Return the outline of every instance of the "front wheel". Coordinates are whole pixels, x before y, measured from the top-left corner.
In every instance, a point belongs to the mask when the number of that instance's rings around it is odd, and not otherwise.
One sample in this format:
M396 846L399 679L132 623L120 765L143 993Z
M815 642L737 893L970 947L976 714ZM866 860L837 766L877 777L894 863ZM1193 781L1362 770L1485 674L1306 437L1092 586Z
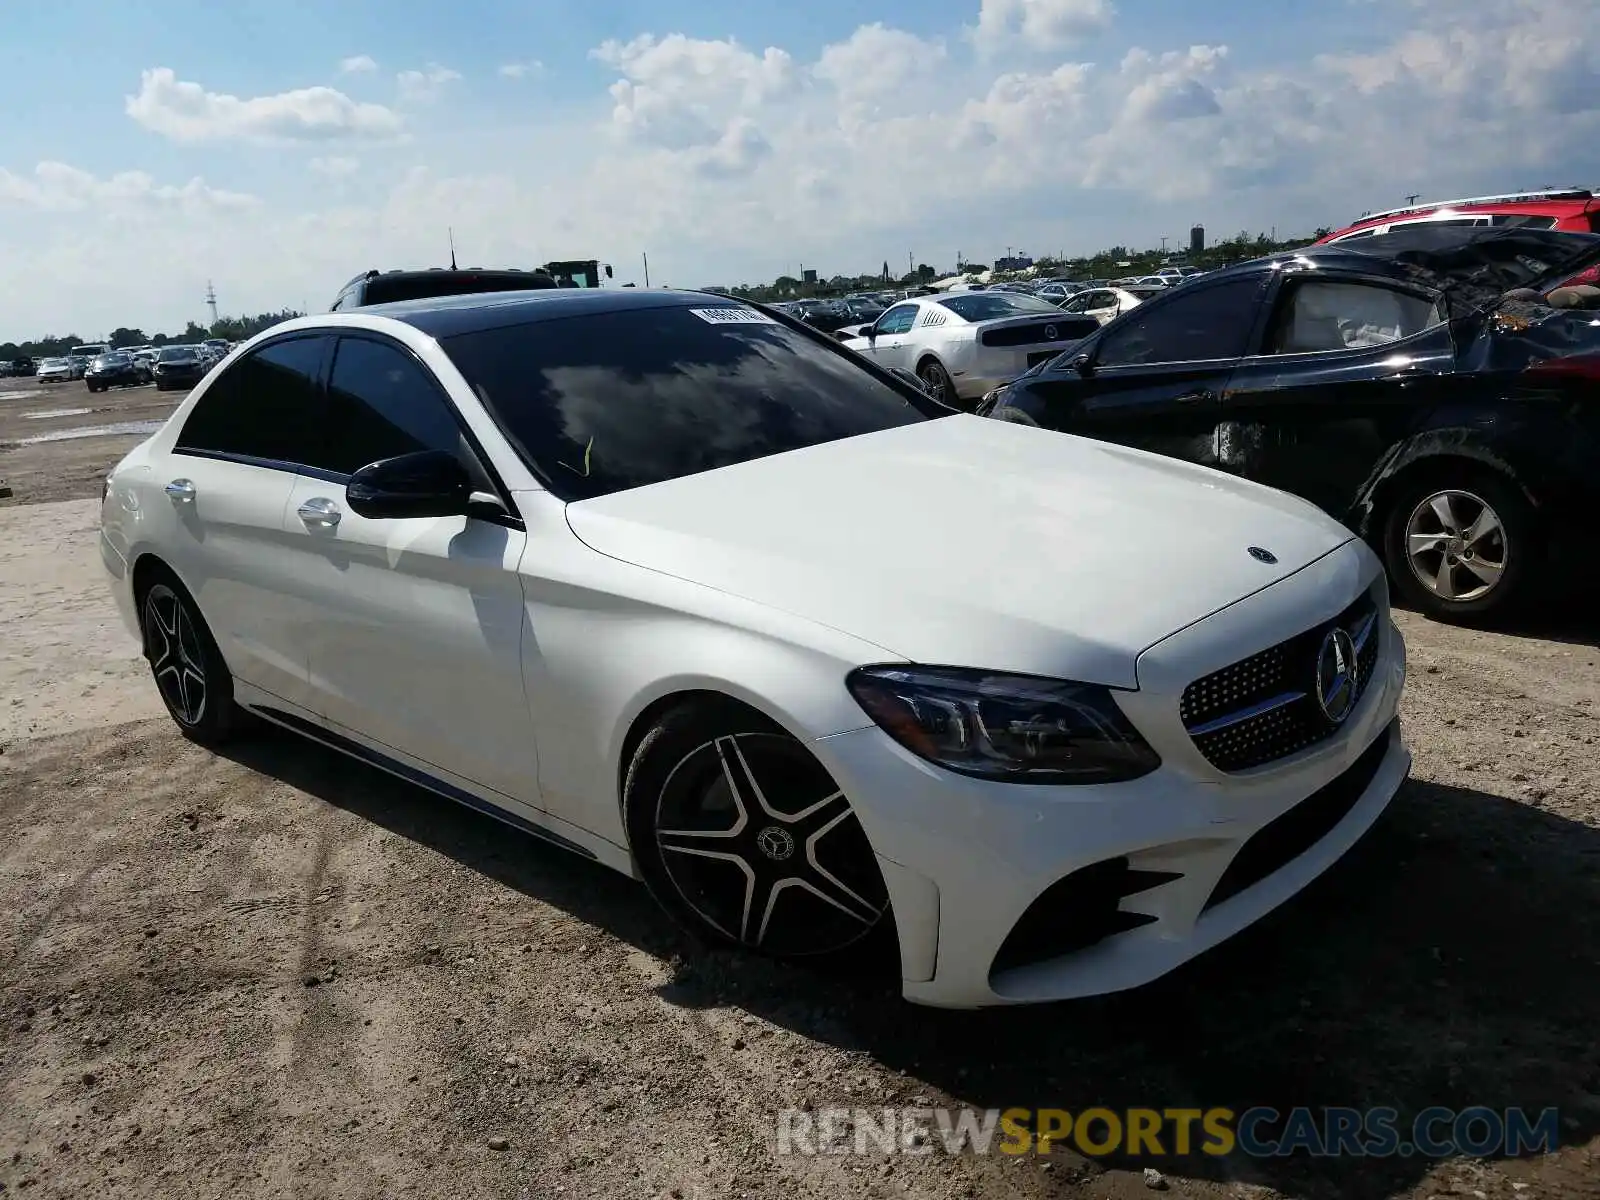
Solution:
M203 745L215 745L227 739L237 724L232 694L232 678L212 636L191 597L174 581L163 577L145 588L139 610L147 660L164 704L183 735Z
M630 764L624 788L624 814L635 859L652 894L673 918L704 939L781 959L834 960L890 925L887 891L871 847L848 798L802 743L747 709L694 704L671 711L644 736Z
M1531 504L1513 484L1490 471L1469 469L1433 474L1404 486L1391 507L1385 529L1385 558L1391 579L1402 596L1420 611L1442 621L1466 623L1506 614L1525 596L1535 539L1535 517Z

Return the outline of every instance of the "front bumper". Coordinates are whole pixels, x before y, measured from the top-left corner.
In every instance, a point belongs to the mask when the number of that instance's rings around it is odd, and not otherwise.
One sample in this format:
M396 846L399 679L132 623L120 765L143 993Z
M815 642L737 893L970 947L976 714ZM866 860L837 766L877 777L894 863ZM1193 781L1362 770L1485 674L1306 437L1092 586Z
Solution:
M1332 739L1255 770L1227 776L1203 760L1181 725L1177 706L1182 687L1163 675L1171 667L1185 681L1240 659L1239 629L1256 650L1337 614L1365 587L1383 588L1370 554L1351 547L1153 646L1141 659L1141 691L1119 694L1119 703L1164 758L1160 770L1132 783L1095 787L1035 787L984 782L941 770L911 755L876 727L822 738L813 747L854 804L883 866L901 941L904 995L911 1001L945 1007L974 1007L1047 1001L1119 991L1149 982L1226 939L1283 903L1340 858L1376 820L1408 775L1410 763L1396 716L1405 673L1405 643L1382 606L1378 663L1355 710ZM1067 954L996 968L996 958L1031 908L1066 877L1087 878L1113 862L1153 884L1109 901L1119 923L1109 934ZM1299 842L1281 837L1283 827L1305 817L1323 821ZM1362 561L1365 585L1357 585L1351 561Z

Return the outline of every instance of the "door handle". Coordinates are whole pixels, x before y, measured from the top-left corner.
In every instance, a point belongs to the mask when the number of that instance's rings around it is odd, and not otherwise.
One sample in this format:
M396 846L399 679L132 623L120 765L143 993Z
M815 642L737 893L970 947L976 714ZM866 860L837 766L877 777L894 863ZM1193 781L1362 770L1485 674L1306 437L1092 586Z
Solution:
M176 502L191 502L195 499L196 491L194 484L188 479L181 478L170 481L165 487L166 494Z
M1174 397L1176 403L1189 404L1216 400L1216 393L1207 389L1197 389Z
M337 504L332 499L317 497L305 501L297 510L299 516L304 523L310 526L325 528L332 528L339 523L342 513Z

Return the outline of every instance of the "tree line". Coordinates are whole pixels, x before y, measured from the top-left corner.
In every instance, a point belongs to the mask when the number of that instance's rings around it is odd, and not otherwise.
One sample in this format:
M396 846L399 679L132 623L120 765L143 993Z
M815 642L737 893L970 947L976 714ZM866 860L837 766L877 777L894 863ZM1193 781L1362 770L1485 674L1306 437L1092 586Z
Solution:
M149 334L137 327L117 327L105 340L114 348L149 345L153 346L193 344L211 338L241 341L277 324L305 314L288 308L276 312L259 313L253 316L224 316L208 327L189 321L181 334L158 333ZM71 334L46 336L29 341L0 343L0 361L24 357L44 358L70 355L75 347L96 342Z

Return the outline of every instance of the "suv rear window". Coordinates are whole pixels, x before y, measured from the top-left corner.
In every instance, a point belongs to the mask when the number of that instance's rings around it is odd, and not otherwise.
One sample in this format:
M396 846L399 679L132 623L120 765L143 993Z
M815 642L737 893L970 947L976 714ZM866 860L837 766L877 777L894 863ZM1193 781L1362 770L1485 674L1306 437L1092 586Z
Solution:
M583 500L777 454L943 416L952 412L913 389L891 384L850 356L747 306L713 303L635 308L505 327L441 339L442 346L531 468L564 500Z
M447 296L503 291L515 291L541 289L556 286L549 278L529 272L487 272L469 273L442 271L389 277L381 276L366 281L363 306Z

